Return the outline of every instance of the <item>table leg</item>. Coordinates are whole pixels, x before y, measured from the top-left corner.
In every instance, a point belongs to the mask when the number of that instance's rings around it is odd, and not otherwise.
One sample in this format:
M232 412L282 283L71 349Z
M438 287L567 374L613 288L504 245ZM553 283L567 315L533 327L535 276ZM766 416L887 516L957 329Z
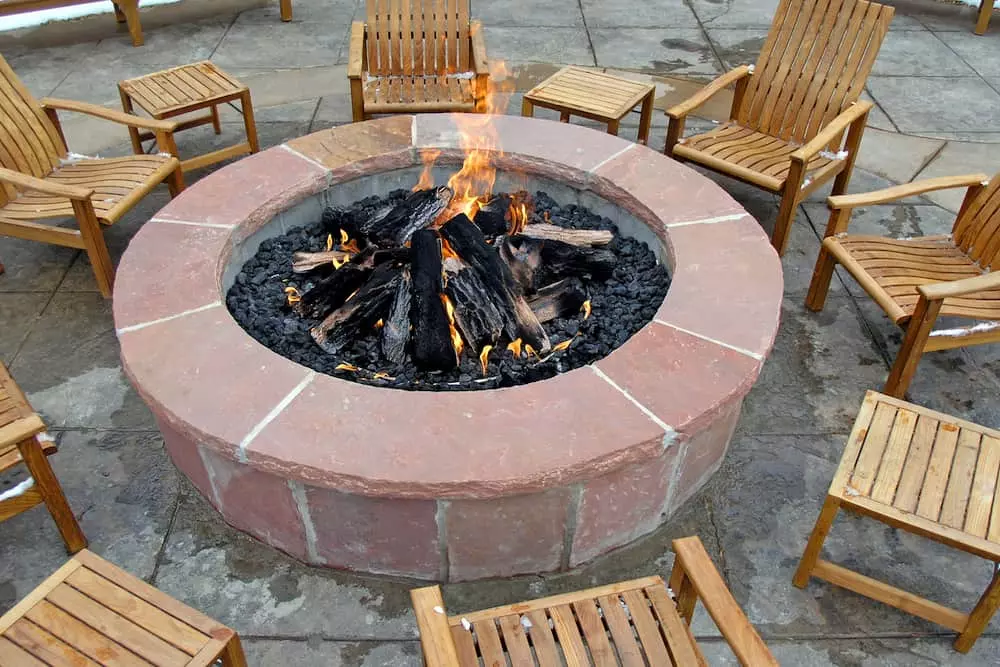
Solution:
M128 131L134 154L139 155L144 155L144 150L139 135L139 129L129 126ZM119 90L123 111L130 114L134 114L134 108L131 99L119 83Z
M243 114L247 139L250 146L251 153L256 153L260 150L250 91L246 88L241 95L241 109Z
M648 145L648 141L652 117L654 97L654 91L650 91L647 96L643 99L641 110L638 138L639 144Z
M218 105L212 105L210 109L211 116L212 120L212 124L215 134L217 135L221 134L221 125L219 112Z
M619 131L619 120L613 120L608 122L607 127L607 133L613 135L617 135Z
M566 111L562 111L561 113L560 111L560 122L564 123L568 123L570 118L570 112Z
M527 117L533 117L534 106L532 102L525 98L522 102L522 116Z

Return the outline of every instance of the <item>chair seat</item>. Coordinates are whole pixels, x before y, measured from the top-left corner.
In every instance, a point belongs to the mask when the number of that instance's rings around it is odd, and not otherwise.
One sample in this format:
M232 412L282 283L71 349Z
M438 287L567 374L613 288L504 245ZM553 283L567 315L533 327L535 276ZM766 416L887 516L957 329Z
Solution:
M22 462L17 444L24 438L44 430L44 427L22 392L3 365L0 365L0 473Z
M178 163L175 157L160 155L133 155L128 157L84 159L62 165L45 177L46 181L92 189L94 193L92 201L97 217L102 223L110 224L118 220L134 203L129 195L137 191L144 195L161 182L175 169ZM0 208L0 217L16 220L34 220L74 216L74 212L70 201L65 198L36 192L22 192L18 197Z
M454 75L444 76L426 75L428 76L380 76L367 78L364 90L364 105L366 113L387 113L436 110L445 111L475 111L475 91L472 79Z
M774 191L780 191L783 187L790 168L789 156L801 146L731 122L727 122L707 132L687 137L673 148L676 155L752 182ZM811 179L811 175L822 170L824 174L840 170L843 161L835 160L817 155L806 164L806 179Z
M917 286L978 276L984 273L983 269L954 244L950 236L933 236L908 239L895 239L860 234L826 238L824 245L837 259L864 287L898 325L910 318L919 299ZM984 319L1000 319L1000 289L945 300L941 310L942 315Z

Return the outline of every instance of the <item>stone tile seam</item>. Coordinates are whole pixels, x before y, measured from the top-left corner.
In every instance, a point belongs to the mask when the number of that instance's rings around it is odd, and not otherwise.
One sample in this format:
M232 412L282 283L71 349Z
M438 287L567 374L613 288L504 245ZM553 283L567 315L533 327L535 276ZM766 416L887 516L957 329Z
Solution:
M672 442L676 435L675 429L661 419L651 410L644 405L595 365L592 364L588 367L597 375L625 397L628 401L635 405L645 415L665 432L664 445L666 448Z
M690 330L660 319L654 317L653 322L660 325L665 326L728 349L752 358L757 361L763 361L763 355L749 350L714 339L706 335Z
M668 229L672 228L703 224L713 224L740 220L746 217L750 217L750 213L744 212L742 213L730 214L694 220L669 223L665 225Z
M278 146L278 148L283 149L313 165L321 169L329 177L330 169L318 161L310 157L283 143Z
M158 324L164 323L190 315L199 313L222 305L221 300L217 300L210 303L167 316L141 323L127 326L116 329L116 334L119 335L143 329Z
M205 468L214 502L216 508L222 508L221 497L218 490L216 480L216 474L214 468L209 460L206 456L204 448L200 445L195 446L204 468Z
M318 373L311 369L302 380L266 415L251 430L240 442L238 446L237 457L238 461L245 464L249 463L246 451L248 447L259 434L287 408L290 403L313 381Z
M613 160L623 155L627 152L635 148L638 144L631 143L607 157L591 168L589 169L587 173L594 174L602 167Z
M326 564L326 560L319 556L317 545L317 533L309 511L308 502L304 486L298 480L288 479L287 484L289 488L303 527L305 537L307 556L311 564Z
M151 223L172 224L181 225L230 230L234 229L238 224L236 223L230 225L224 224L200 222L192 221L157 218L155 216L148 221Z

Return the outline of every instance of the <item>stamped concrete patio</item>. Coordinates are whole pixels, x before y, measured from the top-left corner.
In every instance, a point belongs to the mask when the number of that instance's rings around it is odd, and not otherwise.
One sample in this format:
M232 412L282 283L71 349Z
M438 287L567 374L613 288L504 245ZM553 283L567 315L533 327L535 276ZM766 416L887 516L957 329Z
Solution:
M407 594L412 583L307 568L226 526L204 500L171 467L150 414L123 376L109 303L98 295L85 257L72 250L0 238L0 255L8 270L0 279L0 356L47 420L62 449L53 462L94 551L240 631L252 665L419 665L419 647ZM789 583L865 389L881 387L901 335L849 279L836 283L824 313L809 314L802 305L827 213L821 195L801 206L785 259L785 306L776 348L748 400L723 469L664 529L583 569L559 575L451 585L444 590L449 609L456 612L638 576L669 573L671 538L699 534L749 617L784 665L980 665L1000 662L1000 622L996 620L967 657L952 652L949 632L823 583L798 590ZM135 50L106 15L0 36L0 50L34 93L118 105L116 80L208 57L251 85L263 146L350 120L344 52L350 20L362 14L354 0L295 0L295 22L279 24L276 0L187 0L143 11L147 46ZM972 35L973 10L953 5L896 0L897 15L866 91L877 104L850 189L853 193L923 177L999 168L1000 135L1000 20L983 38ZM519 94L564 63L606 67L656 81L661 110L725 67L754 60L776 5L775 0L521 0L503 3L473 3L473 14L484 20L490 56L507 59L514 88L511 110L520 109ZM959 608L971 608L991 574L991 565L868 521L841 516L826 546L831 558ZM931 354L922 363L910 393L914 402L1000 427L1000 346ZM40 509L0 524L0 612L7 610L66 558L58 536ZM859 211L856 226L873 232L909 235L948 231L961 195L947 193ZM65 127L74 151L117 155L129 149L123 129L66 116ZM136 230L168 199L164 188L106 233L114 256L119 256ZM243 124L231 113L220 138L205 127L179 135L180 151L202 152L235 140ZM731 181L719 180L768 229L778 212L776 198ZM704 617L695 623L714 664L734 664ZM657 113L651 145L661 148L665 122ZM726 114L725 103L710 107L703 125ZM633 137L639 114L633 114L621 134ZM13 480L0 477L0 491Z

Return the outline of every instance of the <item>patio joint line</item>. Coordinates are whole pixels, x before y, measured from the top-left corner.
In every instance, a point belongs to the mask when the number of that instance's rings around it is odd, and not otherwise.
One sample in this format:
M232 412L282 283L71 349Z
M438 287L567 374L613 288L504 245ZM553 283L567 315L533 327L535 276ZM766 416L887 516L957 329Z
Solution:
M284 143L281 143L278 147L285 150L302 159L322 169L325 173L329 174L330 169L318 161L300 152Z
M134 331L140 330L158 324L163 323L208 310L222 305L221 300L217 300L208 304L171 315L145 322L116 329L116 333L120 335Z
M311 564L326 564L326 560L319 556L317 548L317 535L314 522L312 520L304 487L298 480L288 479L287 483L303 526L307 555Z
M712 343L750 357L758 361L763 361L763 355L743 348L720 341L707 336L659 319L654 317L653 322L660 325L675 329L687 334Z
M231 225L181 220L177 220L165 219L153 217L149 222L156 223L174 224L181 225L202 227L224 229L230 230L236 227L236 224Z
M743 212L693 220L669 223L665 225L668 229L670 228L688 226L702 224L714 224L724 222L739 220L745 217L749 217L750 213Z
M599 169L608 163L634 148L639 144L629 143L628 145L609 156L587 171L593 175Z
M308 386L317 375L316 371L310 370L304 378L255 426L251 430L241 441L238 446L237 458L242 463L248 463L248 459L246 450L255 438Z
M632 403L638 408L658 426L663 429L669 437L676 433L675 429L655 415L651 410L644 405L595 365L591 364L589 368L612 387L623 395L626 399ZM665 446L670 445L665 437ZM670 442L673 442L671 437Z

